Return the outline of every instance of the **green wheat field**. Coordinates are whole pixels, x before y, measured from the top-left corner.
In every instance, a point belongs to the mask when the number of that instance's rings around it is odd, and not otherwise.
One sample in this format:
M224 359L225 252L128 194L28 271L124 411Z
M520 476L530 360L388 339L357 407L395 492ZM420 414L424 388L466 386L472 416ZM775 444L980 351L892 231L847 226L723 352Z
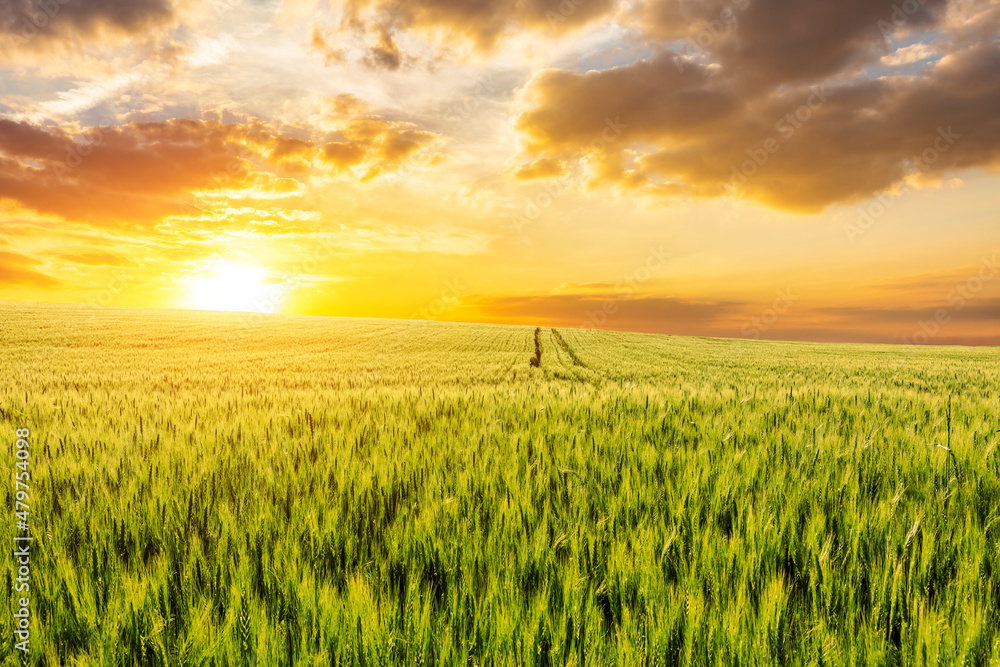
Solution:
M274 316L254 321L240 314L0 304L0 424L6 440L2 563L4 619L0 665L22 665L12 633L15 428L31 429L31 664L102 665L658 665L1000 665L1000 386L998 349L755 342L531 327Z

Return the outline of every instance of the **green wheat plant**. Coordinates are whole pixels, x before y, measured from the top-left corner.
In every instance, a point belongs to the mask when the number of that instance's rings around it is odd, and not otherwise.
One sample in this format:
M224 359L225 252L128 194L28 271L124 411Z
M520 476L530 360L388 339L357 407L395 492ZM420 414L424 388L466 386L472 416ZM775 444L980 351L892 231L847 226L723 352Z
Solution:
M998 350L732 341L552 328L272 316L250 327L236 314L109 309L85 313L75 307L1 304L0 425L12 446L16 427L32 432L32 663L52 665L545 665L549 666L648 665L998 665L1000 593L1000 387ZM14 559L0 560L4 610L13 610ZM0 637L0 665L22 665L7 629ZM0 540L12 545L13 520L0 522ZM5 507L13 507L13 483L7 483Z

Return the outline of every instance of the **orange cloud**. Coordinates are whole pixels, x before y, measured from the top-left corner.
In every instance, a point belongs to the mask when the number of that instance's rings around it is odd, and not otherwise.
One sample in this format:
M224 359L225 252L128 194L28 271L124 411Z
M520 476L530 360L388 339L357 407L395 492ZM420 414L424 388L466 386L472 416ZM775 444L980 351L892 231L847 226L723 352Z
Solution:
M330 44L328 31L318 24L314 24L311 32L309 45L312 51L316 52L322 55L327 65L343 63L345 58L343 51Z
M60 260L91 266L121 266L129 263L128 259L116 253L106 251L86 250L82 250L74 253L60 253L57 255Z
M34 268L41 264L39 261L16 252L8 251L0 251L0 283L16 285L22 285L38 287L49 287L59 284L57 280L48 275L38 271Z
M522 180L526 180L542 178L548 178L562 175L566 173L566 166L565 162L551 158L542 158L521 166L514 172L515 178Z
M351 94L343 94L329 100L329 115L336 129L337 139L322 146L320 158L337 173L351 173L356 169L362 182L370 180L385 172L397 169L410 161L419 152L440 139L439 135L419 128L413 123L389 119L373 111L367 103Z
M0 198L11 199L36 212L57 215L67 219L110 224L118 222L151 223L176 210L182 197L196 191L254 189L287 193L293 184L268 172L275 164L312 150L307 142L285 137L263 124L225 124L215 121L180 119L158 122L135 123L121 127L93 127L79 132L55 127L41 127L0 118Z

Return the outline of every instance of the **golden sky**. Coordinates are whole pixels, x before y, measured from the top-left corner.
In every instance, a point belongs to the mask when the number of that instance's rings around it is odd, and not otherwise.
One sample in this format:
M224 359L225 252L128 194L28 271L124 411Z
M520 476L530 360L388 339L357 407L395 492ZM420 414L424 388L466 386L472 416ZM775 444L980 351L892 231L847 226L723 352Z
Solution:
M0 300L586 326L694 335L841 341L1000 344L1000 40L1000 0L343 0L131 0L16 0L0 6Z

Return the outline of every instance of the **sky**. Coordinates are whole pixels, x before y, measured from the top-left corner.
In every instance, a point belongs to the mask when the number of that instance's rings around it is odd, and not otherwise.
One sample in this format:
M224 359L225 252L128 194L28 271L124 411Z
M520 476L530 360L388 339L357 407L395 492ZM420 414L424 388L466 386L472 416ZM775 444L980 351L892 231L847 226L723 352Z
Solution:
M589 327L717 337L918 344L1000 345L1000 0L246 0L4 0L0 5L0 300Z

